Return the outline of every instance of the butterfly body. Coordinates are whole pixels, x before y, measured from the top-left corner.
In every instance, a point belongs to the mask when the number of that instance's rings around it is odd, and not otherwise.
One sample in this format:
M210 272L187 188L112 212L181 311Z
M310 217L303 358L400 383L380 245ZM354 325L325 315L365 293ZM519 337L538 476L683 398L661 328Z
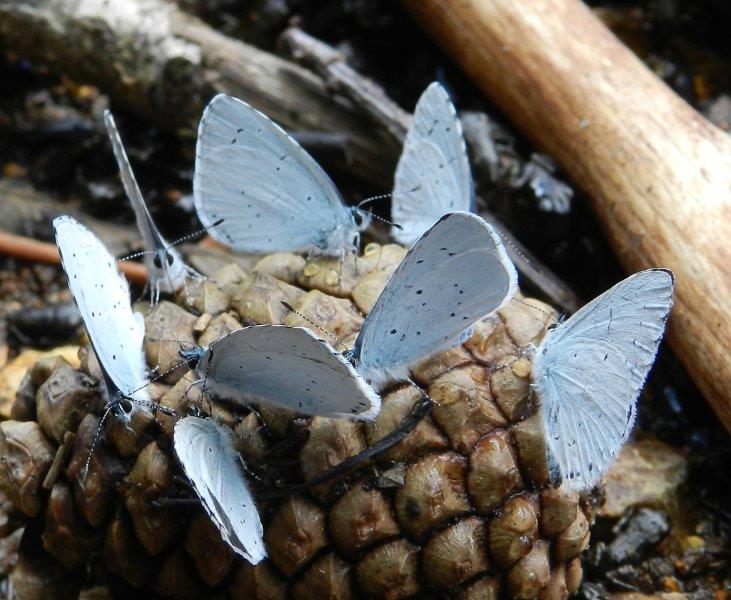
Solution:
M342 355L304 328L278 325L258 325L237 330L212 343L210 347L186 351L186 357L200 357L195 367L197 379L201 381L203 391L216 398L241 403L257 400L306 414L372 420L380 411L380 398Z
M230 430L217 424L214 420L188 416L178 421L175 426L173 440L176 453L204 508L226 542L234 551L252 564L256 564L266 557L263 536L263 527L247 482L242 473Z
M438 350L458 344L465 340L474 322L498 309L511 299L517 288L517 274L498 237L490 225L476 215L465 212L454 212L443 216L419 238L390 278L364 323L349 356L359 373L378 389L394 379L404 379L413 363Z
M117 268L115 260L102 243L90 230L69 216L55 218L53 224L57 243L72 295L81 315L103 374L108 405L125 398L138 402L149 402L147 371L143 352L144 322L142 315L132 311L130 303L129 286Z

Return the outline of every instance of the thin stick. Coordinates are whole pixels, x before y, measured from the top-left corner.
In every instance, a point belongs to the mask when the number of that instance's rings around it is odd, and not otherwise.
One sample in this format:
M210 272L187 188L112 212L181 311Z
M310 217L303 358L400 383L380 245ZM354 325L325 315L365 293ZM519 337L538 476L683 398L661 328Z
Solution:
M27 261L58 265L60 264L60 258L57 247L53 244L0 231L0 254ZM143 264L123 262L118 265L123 274L133 283L144 284L147 280L147 271Z
M415 403L410 412L394 430L377 442L369 446L363 450L306 482L274 490L263 491L256 495L261 499L272 499L306 491L319 484L324 483L345 473L353 467L358 465L368 459L389 449L409 435L423 418L430 412L433 406L433 402L425 392L413 382L409 381L422 395L421 399Z

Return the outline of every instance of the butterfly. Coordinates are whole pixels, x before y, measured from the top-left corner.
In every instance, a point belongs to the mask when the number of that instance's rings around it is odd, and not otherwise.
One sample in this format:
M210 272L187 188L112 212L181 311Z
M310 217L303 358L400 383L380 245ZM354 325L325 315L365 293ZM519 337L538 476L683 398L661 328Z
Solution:
M116 267L116 261L96 235L70 216L61 216L53 220L56 241L71 292L81 315L104 378L108 407L126 398L139 404L149 402L147 372L143 350L144 322L142 315L132 311L128 283Z
M649 269L628 277L584 306L565 322L548 331L536 352L532 368L533 385L542 408L547 437L547 455L552 481L557 484L564 480L571 489L584 490L591 488L600 480L630 433L636 415L636 401L654 360L672 304L674 280L671 272L664 269Z
M241 252L260 253L279 251L307 252L315 254L337 255L358 248L360 233L370 224L369 214L361 209L346 206L332 181L310 155L290 136L266 116L241 100L219 93L207 106L200 121L193 186L195 208L205 228L223 218L223 224L211 230L211 237Z
M263 538L263 527L250 490L239 463L240 459L234 447L231 431L219 425L212 418L204 419L193 416L188 416L175 423L173 441L174 449L186 475L192 483L194 488L211 520L216 524L225 542L238 554L254 565L266 557Z
M245 403L252 398L304 414L372 420L380 411L380 398L342 355L304 328L279 325L257 325L237 330L212 343L209 347L200 347L181 351L181 356L195 366L196 374L203 391L218 399L227 399L239 403Z
M517 274L497 233L479 216L466 212L454 212L443 216L421 235L391 276L361 328L352 351L348 355L359 373L378 389L391 380L407 378L409 365L435 351L462 342L468 337L474 322L500 308L511 299L517 288Z
M151 302L156 303L159 299L160 292L173 293L183 288L189 277L201 277L195 271L185 264L180 253L167 242L160 233L149 212L137 183L111 112L107 109L104 113L104 121L114 154L117 161L124 188L134 212L137 225L142 235L146 251L145 256L145 264L148 271L151 296Z
M475 211L474 188L462 128L454 107L445 89L439 83L435 82L428 86L418 101L414 112L412 124L405 138L403 149L395 171L391 213L392 221L401 227L392 227L391 236L399 242L406 245L412 243L438 219L446 213L456 211Z

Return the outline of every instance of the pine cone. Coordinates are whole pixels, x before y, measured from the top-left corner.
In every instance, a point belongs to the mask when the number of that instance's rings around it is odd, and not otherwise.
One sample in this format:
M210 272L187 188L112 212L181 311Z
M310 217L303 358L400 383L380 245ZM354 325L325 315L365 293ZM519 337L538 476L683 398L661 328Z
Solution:
M127 429L112 417L92 457L86 479L80 479L99 420L101 403L90 382L99 372L92 355L83 357L84 373L73 371L63 360L36 364L21 388L16 414L27 420L0 423L0 489L28 518L43 515L40 540L53 566L49 586L60 586L58 572L70 572L64 583L82 581L78 574L88 563L95 582L124 581L177 599L224 593L235 599L318 598L402 598L446 595L457 598L566 598L581 582L580 554L589 541L590 510L576 493L550 488L542 429L530 389L529 345L537 345L550 322L551 307L519 296L499 312L476 323L472 337L462 346L436 353L414 367L411 374L436 403L433 410L400 443L336 479L318 485L309 492L259 501L269 558L254 567L233 555L196 501L177 462L170 441L175 417L140 411ZM174 341L148 341L145 356L165 377L150 386L153 399L183 415L194 407L233 429L237 447L246 462L255 495L311 479L383 438L408 415L421 394L408 384L396 385L384 392L381 412L373 423L297 415L261 404L250 409L209 401L200 393L188 368L169 369L179 362L180 342L206 344L245 324L272 323L311 327L307 320L283 307L281 300L350 346L387 279L406 252L400 246L369 244L361 257L303 259L289 253L262 257L249 274L234 264L221 269L202 284L192 284L175 304L141 305L149 337Z

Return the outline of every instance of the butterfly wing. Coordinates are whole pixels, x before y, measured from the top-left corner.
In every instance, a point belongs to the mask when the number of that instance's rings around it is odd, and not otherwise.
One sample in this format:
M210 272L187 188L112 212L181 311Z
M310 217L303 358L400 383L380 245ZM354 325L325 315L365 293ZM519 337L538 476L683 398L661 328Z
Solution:
M204 112L199 126L194 183L194 199L199 218L207 228L220 219L225 221L210 232L215 239L239 251L258 253L286 250L296 251L313 250L335 253L350 247L357 232L350 209L344 206L332 181L306 151L275 123L245 102L221 93L211 101Z
M255 396L273 404L306 414L368 419L374 419L380 408L380 398L356 372L344 357L304 328L273 325L260 325L237 330L214 342L199 363L198 374L204 381L204 388L217 397L223 397L242 402L248 397Z
M189 416L177 421L174 430L174 448L187 476L192 483L209 516L219 529L223 538L235 552L254 565L266 557L263 536L263 529L258 512L239 463L230 431L211 420Z
M128 284L117 268L113 257L95 234L71 217L61 216L53 221L57 245L72 294L83 320L93 347L101 366L114 385L125 395L141 401L148 401L146 367L143 351L144 323L142 316L131 309Z
M359 371L369 379L377 372L405 366L454 341L478 319L498 309L511 298L517 287L517 275L500 239L489 224L473 213L455 212L444 216L415 243L391 277L365 321L354 346L354 355L359 364Z
M116 160L125 191L134 212L137 225L142 236L145 249L152 254L145 255L145 264L148 271L150 285L154 294L159 294L160 290L169 293L179 290L183 287L190 270L185 264L178 251L170 247L160 233L150 214L137 183L113 117L110 111L106 110L104 114L104 121Z
M392 220L404 229L392 228L392 237L403 244L411 244L444 214L456 211L470 211L474 209L474 193L471 173L461 126L454 107L445 89L435 81L423 93L416 106L412 123L405 140L403 150L396 169L392 201Z
M567 321L547 334L537 352L533 367L533 381L543 409L547 436L549 464L555 481L567 480L569 486L579 490L589 489L599 481L628 436L634 421L636 400L653 363L672 304L673 276L668 270L652 269L632 275L586 305Z

